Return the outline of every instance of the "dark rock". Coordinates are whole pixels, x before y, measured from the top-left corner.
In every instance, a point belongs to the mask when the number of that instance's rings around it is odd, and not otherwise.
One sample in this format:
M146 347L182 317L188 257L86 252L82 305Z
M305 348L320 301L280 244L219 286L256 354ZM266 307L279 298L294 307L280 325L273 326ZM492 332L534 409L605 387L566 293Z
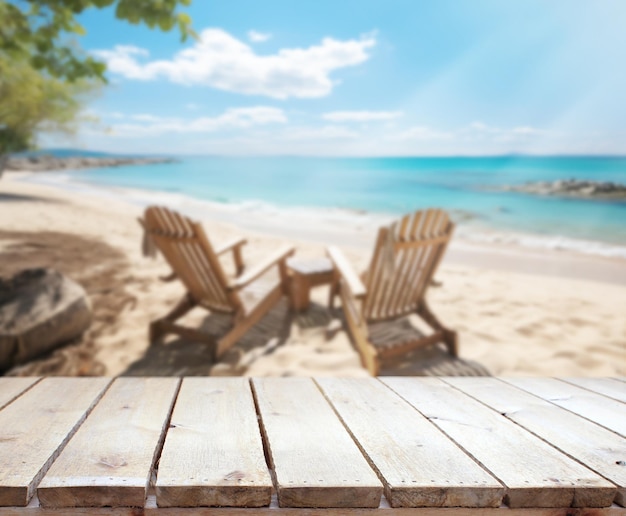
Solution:
M50 351L79 336L90 326L92 317L90 303L83 288L54 269L27 269L7 280L0 279L0 371L24 363L37 356Z
M612 182L570 179L547 182L531 182L520 185L505 186L503 190L538 195L559 196L563 196L579 198L605 200L626 200L626 185Z

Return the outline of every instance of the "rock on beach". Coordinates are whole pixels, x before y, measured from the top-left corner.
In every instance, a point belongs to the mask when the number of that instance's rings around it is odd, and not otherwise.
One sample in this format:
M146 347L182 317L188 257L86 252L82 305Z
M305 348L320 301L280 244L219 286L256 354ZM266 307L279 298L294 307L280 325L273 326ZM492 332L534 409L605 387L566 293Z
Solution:
M82 335L89 328L92 319L91 306L84 289L80 285L53 269L26 269L13 277L5 280L0 278L0 372L28 361Z

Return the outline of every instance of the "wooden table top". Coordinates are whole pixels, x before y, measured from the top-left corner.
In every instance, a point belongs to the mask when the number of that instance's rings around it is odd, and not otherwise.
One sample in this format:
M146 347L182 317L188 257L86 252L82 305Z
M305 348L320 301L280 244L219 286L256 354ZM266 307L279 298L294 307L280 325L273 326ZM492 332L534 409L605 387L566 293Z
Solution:
M614 515L626 514L626 378L527 378L453 377L439 378L389 377L357 379L337 378L54 378L4 378L0 378L0 515L49 514L229 514L389 514Z

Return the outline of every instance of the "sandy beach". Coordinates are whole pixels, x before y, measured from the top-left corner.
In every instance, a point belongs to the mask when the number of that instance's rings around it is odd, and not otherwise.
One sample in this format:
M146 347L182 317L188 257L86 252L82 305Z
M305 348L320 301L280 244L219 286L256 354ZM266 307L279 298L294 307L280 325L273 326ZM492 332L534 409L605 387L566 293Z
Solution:
M161 345L149 346L147 334L148 322L166 313L185 292L179 282L163 283L157 278L170 272L162 257L152 260L141 256L142 231L136 220L144 208L109 189L99 193L24 181L25 174L8 172L0 182L0 276L6 277L25 267L53 266L85 286L94 310L94 323L83 339L7 373L17 375L246 375L251 376L322 375L367 376L343 328L328 339L325 330L339 314L326 309L327 286L314 289L312 309L298 316L290 313L284 300L217 363L211 363L205 346L173 338ZM558 251L524 249L506 244L488 245L455 238L435 279L441 284L428 290L428 300L434 312L450 327L459 331L460 355L464 360L484 366L492 375L611 376L626 375L626 260ZM248 239L243 258L251 265L286 241L296 247L298 256L324 256L325 243L339 245L359 271L366 268L379 221L364 213L357 225L337 222L330 211L327 220L312 222L304 215L286 218L279 213L258 217L230 209L180 203L175 208L201 221L214 245L238 235ZM428 350L385 368L385 374L429 374L445 371L445 359ZM200 311L191 313L188 321L218 332L224 321ZM233 266L225 260L229 272Z

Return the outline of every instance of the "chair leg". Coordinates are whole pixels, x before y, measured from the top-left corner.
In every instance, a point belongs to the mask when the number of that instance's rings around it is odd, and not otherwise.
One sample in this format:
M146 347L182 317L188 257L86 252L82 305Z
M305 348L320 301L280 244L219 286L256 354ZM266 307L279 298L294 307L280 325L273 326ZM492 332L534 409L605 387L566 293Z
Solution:
M163 319L173 322L183 316L197 305L196 301L187 293L179 302Z
M458 355L458 337L456 332L443 325L430 309L425 301L423 301L417 311L417 314L423 318L431 327L443 333L443 339L448 351L452 356L457 357Z
M151 346L164 335L163 334L161 323L161 320L157 320L150 323L149 328L149 333L148 337L149 341L149 345Z
M167 315L150 323L149 328L149 344L151 345L165 334L163 323L172 323L184 315L198 304L193 300L189 294L187 293Z
M335 271L334 276L329 289L329 295L328 306L330 310L334 310L334 303L336 296L340 295L340 289L339 276Z
M236 343L248 330L265 316L280 300L283 295L282 285L278 285L256 306L252 312L245 315L241 314L235 317L234 324L230 331L220 339L217 344L217 348L215 353L216 359L220 359L226 351Z
M458 337L457 332L450 330L444 330L444 343L445 343L449 353L454 357L458 357Z

